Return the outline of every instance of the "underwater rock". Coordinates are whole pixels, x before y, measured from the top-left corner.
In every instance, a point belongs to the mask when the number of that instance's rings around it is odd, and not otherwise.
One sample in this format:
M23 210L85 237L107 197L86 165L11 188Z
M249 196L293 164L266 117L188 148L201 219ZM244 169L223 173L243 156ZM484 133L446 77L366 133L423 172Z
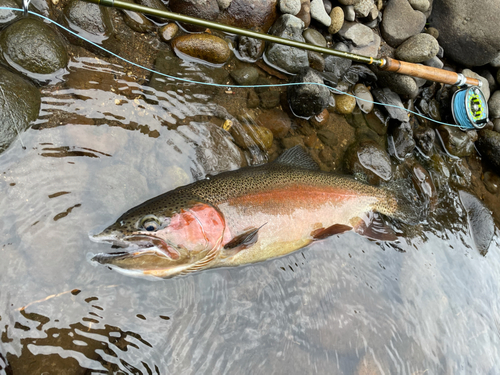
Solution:
M268 128L272 132L274 137L279 139L285 137L288 133L291 128L291 121L285 112L279 109L270 109L272 110L263 111L256 119L256 123L261 126Z
M240 85L252 85L256 83L259 76L258 69L252 66L248 66L237 69L233 70L230 74L233 79Z
M351 95L335 95L335 111L340 114L344 115L351 114L356 106L356 98L355 98Z
M297 73L303 68L308 67L309 63L306 50L287 46L275 43L270 45L265 53L265 56L270 64L274 65L290 73ZM304 23L298 18L291 15L285 14L278 19L269 32L276 36L285 38L301 42L305 42L302 34L304 27Z
M249 149L253 147L257 146L264 151L268 150L271 148L273 141L273 134L270 129L260 126L253 126L245 124L238 124L231 127L231 134L234 138L236 144L244 149Z
M325 57L325 71L333 73L337 80L337 81L341 80L344 75L352 65L352 60L347 59L340 57L330 55ZM332 48L344 52L349 52L349 47L345 44L340 42L335 44Z
M147 17L146 18L143 14L136 12L121 9L123 14L125 23L133 30L137 32L144 33L155 31L156 27ZM160 37L163 39L162 33L160 33ZM167 26L171 24L165 25Z
M426 16L421 12L413 9L407 0L392 0L388 2L383 14L383 19L381 25L382 36L389 45L395 48L410 37L419 33L423 30L426 22Z
M34 85L17 75L0 66L0 99L0 152L2 152L8 147L18 134L28 128L31 122L37 119L41 102L40 92Z
M161 28L159 32L161 39L167 42L171 41L177 34L179 30L179 28L176 23L171 23L167 24Z
M366 175L367 179L370 184L377 185L382 181L389 181L393 175L390 157L378 144L370 140L352 144L346 152L345 159L345 164L347 171L351 174L360 173Z
M459 128L445 125L438 126L438 131L441 137L444 146L449 153L454 156L461 157L470 156L474 151L474 144L471 139L467 133L460 130Z
M429 34L421 33L411 37L405 41L396 49L395 54L396 58L407 62L418 63L426 61L436 56L439 50L439 45L437 40Z
M416 162L414 162L411 167L411 177L414 185L420 197L424 198L428 204L430 210L432 211L435 207L438 201L437 191L435 187L431 177L427 171L423 166Z
M232 54L226 41L216 36L209 34L190 34L179 36L172 40L172 46L176 52L180 52L196 59L202 60L212 64L222 64L226 62Z
M310 44L322 47L326 47L327 44L325 39L322 34L318 31L310 28L308 28L302 34L306 42Z
M22 16L22 13L20 12L5 9L1 9L3 10L0 10L0 29L14 21ZM19 8L17 3L13 0L0 0L0 7L5 8L15 8L15 9Z
M328 124L329 118L330 118L330 114L328 110L325 108L322 112L315 116L311 117L309 121L313 126L317 128L321 128Z
M496 57L500 48L500 14L497 0L460 1L454 0L442 0L434 2L432 12L429 18L429 25L439 30L439 43L444 49L447 56L460 63L467 66L480 66L488 63Z
M256 90L251 89L248 93L247 100L247 107L250 108L257 108L260 103L260 99L258 95L255 91Z
M500 176L496 175L496 174L489 171L488 171L484 173L484 177L483 182L486 188L491 194L495 194L499 191L500 183Z
M265 41L257 39L244 36L240 36L238 40L238 44L237 49L238 54L237 55L239 59L243 61L254 62L259 59L262 55L265 49Z
M144 6L151 8L156 9L163 11L168 11L167 7L164 4L161 0L136 0L137 3ZM150 17L156 21L161 24L165 23L165 18L149 15L149 17ZM129 1L134 2L131 0L126 0Z
M313 84L304 84L302 85L298 85L288 86L287 91L287 95L290 107L294 114L300 117L308 118L322 112L328 105L330 94L329 90L326 87ZM291 81L295 83L304 82L323 83L323 79L319 75L319 74L310 68L306 68L299 72Z
M260 106L265 109L270 109L275 107L279 105L280 103L280 92L275 90L271 90L269 89L267 90L258 92L258 95L260 99Z
M397 126L394 130L392 134L394 145L395 151L399 159L403 159L407 156L412 154L416 144L413 138L413 133L412 128L409 122L404 122Z
M68 60L67 52L59 36L48 26L41 21L30 18L23 18L6 28L0 35L0 58L8 65L17 70L20 68L24 74L31 76L36 79L40 77L36 75L44 75L53 73L62 68L66 67Z
M483 129L478 132L479 138L476 145L481 156L483 158L488 162L495 172L496 174L500 175L500 133L490 130Z
M481 255L485 256L491 243L495 229L493 218L488 208L475 196L467 192L461 190L459 192L460 200L465 209L466 210L469 224L469 228L476 247Z
M106 43L112 34L113 26L107 9L98 5L78 0L72 0L65 6L63 22L68 28L77 34L97 44L102 45L109 49L110 46ZM95 52L102 53L101 50L83 41L79 38L75 37L67 33L69 40L74 44L83 46Z
M419 127L414 133L414 138L417 146L421 152L428 156L430 156L433 152L433 148L435 140L435 136L436 136L435 132L432 128L424 127Z
M330 14L331 23L329 27L328 28L328 32L331 34L336 34L342 27L344 23L344 12L342 8L338 6L333 8Z

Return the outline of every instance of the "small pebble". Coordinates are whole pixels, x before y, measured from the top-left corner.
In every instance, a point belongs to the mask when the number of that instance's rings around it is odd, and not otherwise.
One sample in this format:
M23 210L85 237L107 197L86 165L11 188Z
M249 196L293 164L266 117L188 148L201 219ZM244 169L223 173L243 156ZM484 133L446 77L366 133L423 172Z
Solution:
M336 34L342 28L344 21L344 12L342 8L340 7L337 7L333 8L330 14L331 21L331 25L329 26L328 31L331 34Z
M175 23L168 23L160 29L160 35L161 39L167 42L171 41L176 35L178 32L179 28L177 24Z

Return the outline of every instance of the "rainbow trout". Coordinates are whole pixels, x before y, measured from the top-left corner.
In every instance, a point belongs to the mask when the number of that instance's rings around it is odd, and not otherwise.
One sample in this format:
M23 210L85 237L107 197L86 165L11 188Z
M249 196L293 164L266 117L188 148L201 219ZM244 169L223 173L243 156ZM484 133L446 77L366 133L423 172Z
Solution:
M168 192L147 201L127 211L113 224L100 233L90 237L94 241L111 243L116 246L125 247L126 251L96 255L91 259L130 275L166 278L211 268L235 266L257 262L291 253L315 241L351 230L375 240L392 241L397 237L379 220L369 220L370 213L378 213L399 219L404 219L415 215L416 206L395 189L371 186L351 178L320 171L315 162L298 146L284 152L275 162L256 167L249 167L212 176Z

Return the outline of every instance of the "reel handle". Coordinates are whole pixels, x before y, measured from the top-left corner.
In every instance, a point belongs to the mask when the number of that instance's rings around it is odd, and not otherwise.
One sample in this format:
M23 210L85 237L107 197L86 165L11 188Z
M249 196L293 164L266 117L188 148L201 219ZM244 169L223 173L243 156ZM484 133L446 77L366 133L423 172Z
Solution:
M454 72L423 65L419 65L390 58L385 57L381 59L383 64L379 66L379 69L389 71L421 78L442 83L461 86L465 84L472 86L481 86L481 82L477 79L466 77L461 74Z

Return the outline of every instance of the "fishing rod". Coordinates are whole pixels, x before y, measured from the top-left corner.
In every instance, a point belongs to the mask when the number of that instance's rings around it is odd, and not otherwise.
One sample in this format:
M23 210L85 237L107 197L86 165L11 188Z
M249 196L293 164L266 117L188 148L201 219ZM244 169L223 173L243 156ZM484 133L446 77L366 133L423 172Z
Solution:
M84 1L108 7L113 7L177 21L234 34L312 51L344 58L363 63L377 66L380 70L398 73L446 84L467 87L459 90L452 97L452 113L455 120L462 130L477 129L483 128L489 120L487 102L481 90L482 82L476 78L467 77L460 73L432 67L401 61L387 57L378 59L371 57L337 50L318 46L237 27L223 24L181 14L140 5L119 0L84 0Z

